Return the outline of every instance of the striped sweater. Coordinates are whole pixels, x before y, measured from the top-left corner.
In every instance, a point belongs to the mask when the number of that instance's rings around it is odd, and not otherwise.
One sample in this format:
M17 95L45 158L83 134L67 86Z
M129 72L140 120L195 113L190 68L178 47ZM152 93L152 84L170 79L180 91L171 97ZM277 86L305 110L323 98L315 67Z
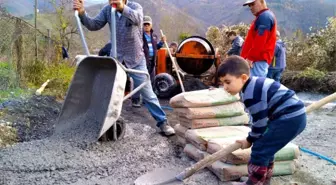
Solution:
M253 121L252 129L247 138L248 141L252 143L261 137L266 130L268 126L269 120L282 119L286 119L294 117L301 115L305 113L305 107L302 101L298 99L294 91L287 88L281 84L271 79L258 77L251 77L245 84L242 90L241 95L242 100L246 107L249 111L252 117Z

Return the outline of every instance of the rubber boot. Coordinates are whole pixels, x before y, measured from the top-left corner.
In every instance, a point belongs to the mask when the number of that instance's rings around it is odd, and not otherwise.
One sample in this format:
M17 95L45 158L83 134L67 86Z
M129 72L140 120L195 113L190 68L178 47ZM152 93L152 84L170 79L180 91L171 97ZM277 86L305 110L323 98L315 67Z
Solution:
M273 174L274 162L275 161L273 161L269 163L267 170L266 178L264 184L265 185L271 185L271 178Z
M260 166L254 165L250 163L248 165L248 180L245 182L236 182L231 184L236 185L264 185L264 184L266 177L268 167L264 166Z

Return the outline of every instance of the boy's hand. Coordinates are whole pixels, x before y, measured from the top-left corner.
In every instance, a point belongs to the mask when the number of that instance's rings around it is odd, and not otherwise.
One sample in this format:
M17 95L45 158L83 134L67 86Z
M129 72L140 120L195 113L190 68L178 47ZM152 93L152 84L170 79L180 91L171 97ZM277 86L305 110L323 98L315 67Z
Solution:
M114 3L116 6L117 11L122 12L124 8L125 4L124 4L123 0L109 0L110 5L112 6Z
M73 8L74 10L78 10L79 15L85 14L83 13L85 12L84 5L84 0L73 0Z
M209 90L215 90L216 88L212 86L211 87L210 85Z
M237 140L236 142L241 144L241 149L247 149L251 147L252 145L253 144L249 142L245 139L246 140Z

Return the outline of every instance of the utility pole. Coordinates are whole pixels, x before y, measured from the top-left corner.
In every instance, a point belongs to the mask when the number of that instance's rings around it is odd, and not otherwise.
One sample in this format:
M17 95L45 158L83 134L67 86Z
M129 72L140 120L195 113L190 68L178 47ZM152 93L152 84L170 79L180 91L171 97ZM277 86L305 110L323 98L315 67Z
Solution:
M37 33L37 15L38 11L37 13L38 8L37 5L38 1L36 0L35 1L35 8L34 6L35 10L35 62L37 61L38 57L38 48Z

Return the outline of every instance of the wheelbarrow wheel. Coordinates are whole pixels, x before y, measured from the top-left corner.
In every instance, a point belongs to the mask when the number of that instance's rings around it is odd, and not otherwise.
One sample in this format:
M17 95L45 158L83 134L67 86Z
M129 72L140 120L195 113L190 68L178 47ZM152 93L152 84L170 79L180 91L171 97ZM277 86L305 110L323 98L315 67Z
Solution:
M154 93L160 98L169 98L171 95L172 91L176 85L177 84L176 81L173 76L167 73L161 73L157 75L156 75L154 79L153 86Z
M117 135L117 140L119 140L123 138L125 134L126 130L126 125L123 119L124 118L119 118L116 123L117 133L116 131ZM104 133L99 140L100 141L105 142L110 141L114 141L114 136L113 127L112 127Z

